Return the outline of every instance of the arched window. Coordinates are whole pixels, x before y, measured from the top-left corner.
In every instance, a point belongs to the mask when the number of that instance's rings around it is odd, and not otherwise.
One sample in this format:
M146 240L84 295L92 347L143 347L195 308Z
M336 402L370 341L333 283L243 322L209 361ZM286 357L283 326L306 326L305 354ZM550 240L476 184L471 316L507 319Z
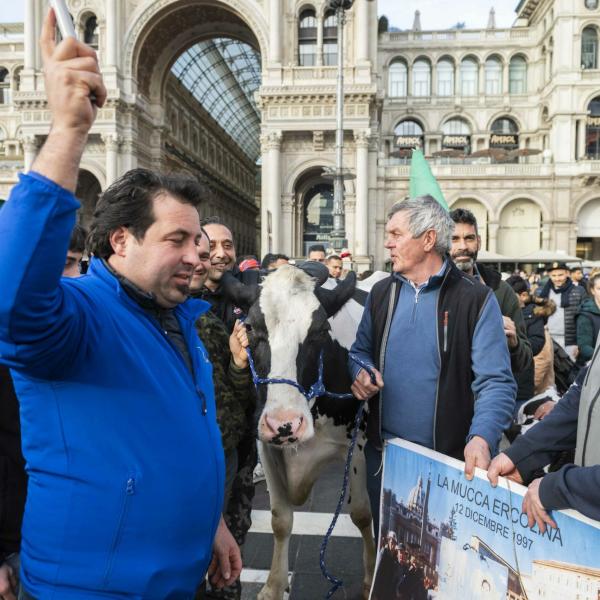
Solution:
M525 58L521 56L516 56L511 59L509 67L509 94L525 94L527 91L527 64Z
M389 75L388 88L390 97L407 97L407 67L403 60L396 59L391 64L389 68Z
M0 105L10 103L10 80L8 76L9 72L5 67L0 67Z
M502 117L497 119L492 123L489 148L496 148L507 151L516 150L519 145L518 127L513 119L506 117Z
M491 57L485 61L485 95L498 95L502 93L502 62L496 57Z
M448 59L441 59L437 64L437 95L443 97L454 96L454 63Z
M317 47L317 23L315 9L306 9L300 14L298 35L299 45L299 66L314 66L316 63Z
M465 58L461 63L460 71L461 75L461 96L475 96L478 92L478 64L473 58Z
M410 149L423 146L424 138L424 131L420 123L410 118L399 123L394 130L396 147L402 149Z
M323 64L327 66L332 66L337 64L337 54L338 50L337 43L337 17L335 12L327 12L323 24Z
M412 95L418 97L425 97L430 96L431 90L431 69L430 64L427 60L419 59L413 65L413 86Z
M98 50L99 40L97 17L95 15L91 15L87 17L84 23L84 42L96 50Z
M598 33L595 27L587 27L582 31L581 54L581 69L598 69Z
M468 123L463 118L453 118L446 121L442 126L442 132L444 135L442 142L443 149L454 149L459 150L466 154L470 153L470 143L471 129Z
M596 96L588 105L588 114L586 128L586 156L591 159L596 160L600 160L600 96Z

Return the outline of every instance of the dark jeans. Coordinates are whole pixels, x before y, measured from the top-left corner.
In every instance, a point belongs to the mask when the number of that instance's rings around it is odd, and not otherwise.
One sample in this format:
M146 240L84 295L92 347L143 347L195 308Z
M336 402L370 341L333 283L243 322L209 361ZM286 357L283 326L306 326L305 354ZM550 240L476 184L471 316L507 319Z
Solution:
M382 482L382 464L383 456L382 452L378 450L368 441L365 446L365 454L367 474L367 489L370 502L376 543L378 548L380 516L380 498Z

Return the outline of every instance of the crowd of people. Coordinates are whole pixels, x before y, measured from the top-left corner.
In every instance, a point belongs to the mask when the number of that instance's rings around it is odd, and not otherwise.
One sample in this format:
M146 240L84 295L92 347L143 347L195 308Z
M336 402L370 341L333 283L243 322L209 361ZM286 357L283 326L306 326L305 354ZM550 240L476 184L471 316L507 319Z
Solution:
M260 477L254 427L256 400L246 350L248 339L240 311L223 292L223 274L232 271L241 282L255 283L292 259L282 254L237 257L232 229L216 216L200 221L198 209L203 193L194 180L137 169L124 174L100 195L88 233L75 225L79 204L74 195L80 159L91 127L107 96L94 51L70 37L57 44L52 10L44 22L41 41L48 104L53 116L51 131L30 172L23 175L0 213L0 402L2 413L0 479L0 595L3 600L58 598L241 598L241 550L250 526L254 483ZM355 398L369 401L366 444L367 484L377 536L383 448L387 439L397 436L465 461L465 476L472 479L476 467L486 469L493 486L501 474L529 486L523 505L531 526L554 526L550 510L571 507L600 520L600 420L595 402L600 383L597 342L600 325L600 272L586 276L559 263L549 265L546 276L502 275L477 260L481 242L474 214L460 208L449 213L432 195L422 195L393 204L387 220L385 246L390 254L392 275L373 285L350 353L361 361L349 360ZM426 598L428 564L393 535L385 539L380 561L396 562L394 598ZM352 263L347 250L335 255L318 243L310 248L303 267L318 283L342 278ZM524 413L539 423L522 435L507 435ZM539 470L565 451L575 453L542 478Z

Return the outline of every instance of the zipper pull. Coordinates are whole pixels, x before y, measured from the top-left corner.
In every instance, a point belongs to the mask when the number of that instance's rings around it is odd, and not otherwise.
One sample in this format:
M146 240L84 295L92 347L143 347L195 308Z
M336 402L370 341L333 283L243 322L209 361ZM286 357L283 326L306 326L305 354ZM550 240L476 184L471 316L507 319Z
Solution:
M447 350L447 341L448 319L448 311L444 311L443 328L443 351L446 352Z
M126 491L127 495L133 495L135 492L135 481L132 477L127 480Z
M199 386L196 386L196 390L199 396L202 400L202 414L204 417L207 413L207 406L206 397L204 393L202 391Z

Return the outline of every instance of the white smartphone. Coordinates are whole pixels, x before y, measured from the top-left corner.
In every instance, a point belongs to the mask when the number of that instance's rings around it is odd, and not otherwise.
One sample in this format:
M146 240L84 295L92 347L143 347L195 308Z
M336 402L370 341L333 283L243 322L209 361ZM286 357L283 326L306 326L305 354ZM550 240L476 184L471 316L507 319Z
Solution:
M68 10L65 0L49 0L50 6L54 9L59 29L63 38L70 37L76 38L76 35L71 16Z

